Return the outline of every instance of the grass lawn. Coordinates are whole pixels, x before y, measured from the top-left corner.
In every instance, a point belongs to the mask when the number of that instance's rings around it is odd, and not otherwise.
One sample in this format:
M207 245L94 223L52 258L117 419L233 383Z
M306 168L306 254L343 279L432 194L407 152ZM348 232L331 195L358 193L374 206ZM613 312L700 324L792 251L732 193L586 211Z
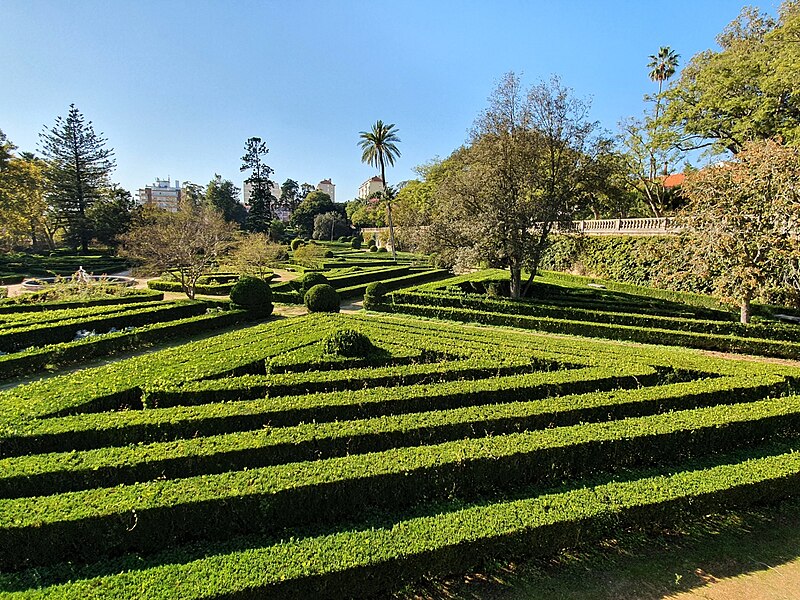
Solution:
M711 600L795 600L800 597L800 501L792 500L772 508L709 516L701 522L689 522L669 530L624 532L617 538L559 554L551 559L498 564L455 578L433 580L408 588L392 597L398 600L466 600L470 599L515 600L661 600Z

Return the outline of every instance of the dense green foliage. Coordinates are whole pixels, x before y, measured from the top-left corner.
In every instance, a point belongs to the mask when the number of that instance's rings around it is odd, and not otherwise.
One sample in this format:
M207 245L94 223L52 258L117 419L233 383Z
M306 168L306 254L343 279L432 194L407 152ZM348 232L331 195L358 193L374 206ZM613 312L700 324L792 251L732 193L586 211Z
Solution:
M332 313L339 312L340 306L340 299L339 295L333 287L327 284L317 284L306 291L304 295L304 303L309 312L321 312Z
M662 523L728 506L774 501L800 492L800 468L794 451L800 436L800 401L793 393L797 371L793 367L719 359L676 348L630 345L381 316L324 314L267 323L0 393L0 591L4 597L195 598L273 594L292 597L383 593L427 573L473 568L481 559L535 552L546 555L568 545L614 533L617 526ZM373 347L364 357L331 352L331 341L365 336ZM484 285L487 279L460 277L464 285Z
M238 280L231 289L230 294L231 301L234 305L245 309L261 316L266 316L272 313L273 308L271 287L268 282L260 278L245 276Z
M324 341L324 349L326 353L349 357L366 357L376 349L366 335L357 331L350 329L341 329L329 335Z

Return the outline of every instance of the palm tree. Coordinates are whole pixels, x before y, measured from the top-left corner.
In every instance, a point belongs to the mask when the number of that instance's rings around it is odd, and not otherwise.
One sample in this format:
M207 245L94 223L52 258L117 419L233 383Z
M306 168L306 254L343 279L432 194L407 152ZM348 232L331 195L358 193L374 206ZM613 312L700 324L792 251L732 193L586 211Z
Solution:
M678 59L680 55L675 52L668 46L662 46L656 55L650 55L650 61L647 66L651 69L648 77L653 81L658 83L658 94L656 98L656 103L654 121L658 122L662 92L663 83L675 74L678 63ZM655 176L656 168L655 161L651 159L651 175ZM664 163L664 176L666 177L668 173L668 164Z
M395 143L401 142L397 135L397 130L394 124L385 124L378 119L369 132L362 131L359 135L360 139L359 146L363 149L361 161L380 168L381 181L384 190L388 190L385 177L385 167L387 163L392 167L401 154ZM391 203L390 198L387 204L388 219L393 259L396 260L396 256Z
M663 84L667 80L675 74L678 63L679 54L676 53L668 46L661 47L656 55L650 55L650 61L647 67L651 69L648 77L653 81L658 83L658 99L656 107L656 119L658 118L658 114Z

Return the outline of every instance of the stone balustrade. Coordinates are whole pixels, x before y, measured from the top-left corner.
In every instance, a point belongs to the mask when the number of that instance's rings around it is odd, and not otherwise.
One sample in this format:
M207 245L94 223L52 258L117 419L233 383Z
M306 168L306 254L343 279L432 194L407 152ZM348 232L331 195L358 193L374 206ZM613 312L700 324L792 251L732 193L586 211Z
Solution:
M605 219L572 221L568 223L556 223L553 228L553 233L580 233L593 236L602 235L669 235L678 233L679 229L672 218L668 217L650 218ZM379 239L388 236L388 228L362 228L362 233L366 240L374 236Z

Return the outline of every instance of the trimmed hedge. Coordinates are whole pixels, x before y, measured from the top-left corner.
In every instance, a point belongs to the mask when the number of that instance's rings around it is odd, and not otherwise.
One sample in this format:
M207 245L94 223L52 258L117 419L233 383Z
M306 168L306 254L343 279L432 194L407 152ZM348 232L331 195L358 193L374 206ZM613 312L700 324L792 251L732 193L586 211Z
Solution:
M46 345L7 355L0 356L0 380L29 374L55 367L83 361L102 356L109 356L134 348L139 348L182 336L198 334L242 322L245 316L240 310L207 314L145 325L137 327L130 331L121 331L88 337L77 341Z
M223 296L228 295L235 283L228 283L220 284L197 284L195 287L195 294ZM149 280L147 283L149 289L173 292L184 292L180 283L176 281L156 280Z
M163 300L164 294L160 292L148 290L126 290L126 294L122 296L103 298L95 298L84 300L56 301L25 304L18 302L19 296L0 302L0 314L43 311L94 306L102 306Z
M0 351L13 352L30 347L40 345L44 342L56 343L72 341L79 330L108 330L114 328L137 327L161 321L178 319L205 314L207 307L205 303L198 301L182 301L151 306L139 307L135 305L126 310L107 315L101 314L62 320L56 323L33 324L23 327L8 329L0 329Z
M108 574L8 594L8 598L59 598L82 600L93 595L120 599L135 596L144 600L206 598L211 597L262 598L265 594L289 597L332 597L367 596L388 590L432 572L452 572L474 568L486 560L515 553L527 556L545 556L575 545L577 540L590 540L613 534L616 528L676 523L678 517L697 517L727 509L775 502L800 493L800 458L797 452L768 455L692 470L539 495L514 500L457 507L428 516L407 517L388 526L379 524L318 536L306 536L282 541L249 539L246 549L220 547L219 552L187 553L183 561L174 556L153 566L129 569L125 562L105 570ZM29 580L39 582L46 570L38 569Z
M269 283L262 279L248 276L244 276L235 283L230 292L230 297L232 303L260 316L268 316L273 312L272 293Z
M372 306L372 310L382 310L426 317L513 327L580 336L630 341L653 344L669 345L737 353L744 353L785 358L800 358L800 343L686 332L654 328L646 328L540 317L487 312L451 307L438 307L392 303L384 303L378 306Z
M501 487L507 491L623 467L665 464L711 450L730 451L779 432L800 432L800 398L759 401L743 406L724 406L604 423L592 424L380 452L172 481L160 481L43 497L0 500L0 564L5 570L64 561L85 561L120 552L153 552L161 549L161 535L179 541L224 539L249 533L272 534L285 527L363 517L372 508L402 508L424 499L468 498ZM609 452L616 458L612 466L606 458ZM800 459L790 461L796 469Z
M546 406L540 401L465 407L451 410L406 414L341 423L303 424L268 431L249 431L185 440L178 446L171 442L84 451L76 456L74 452L0 459L0 497L22 497L147 481L161 476L173 478L263 467L278 464L381 451L395 448L498 435L616 419L628 418L730 403L753 402L751 411L758 414L757 400L780 388L778 384L766 382L754 386L723 380L709 380L710 385L679 384L647 390L632 390L565 396L551 399ZM742 406L731 409L741 415L750 408Z
M310 288L304 295L304 302L309 312L338 313L340 308L340 300L339 295L333 287L327 284L317 284Z

